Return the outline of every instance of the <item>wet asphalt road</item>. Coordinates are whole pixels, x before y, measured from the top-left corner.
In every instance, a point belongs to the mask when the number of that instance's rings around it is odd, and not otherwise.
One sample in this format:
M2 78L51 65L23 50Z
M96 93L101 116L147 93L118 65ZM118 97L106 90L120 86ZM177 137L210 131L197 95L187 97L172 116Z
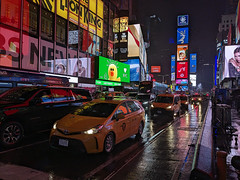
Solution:
M156 115L152 117L148 112L146 115L146 122L144 132L141 139L137 139L133 136L117 145L112 153L108 154L103 153L95 154L86 154L51 151L48 145L48 138L49 132L43 132L33 137L30 137L25 140L22 146L14 149L0 149L0 162L6 164L11 164L28 167L45 173L51 179L60 179L64 178L71 179L154 179L188 179L190 174L194 150L195 141L197 140L199 127L206 109L207 101L201 105L191 105L189 112L181 115L181 117L173 119L165 115ZM0 171L0 179L3 178Z

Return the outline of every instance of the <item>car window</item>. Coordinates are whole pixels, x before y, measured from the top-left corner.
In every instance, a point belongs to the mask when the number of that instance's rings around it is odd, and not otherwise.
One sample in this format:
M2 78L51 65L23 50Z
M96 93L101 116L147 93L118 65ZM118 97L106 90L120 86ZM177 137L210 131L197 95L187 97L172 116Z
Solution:
M47 103L52 102L52 95L50 90L48 89L44 90L43 90L38 93L34 98L35 99L40 99L42 103Z
M107 103L102 103L90 102L76 109L72 114L77 115L85 116L100 117L107 117L114 111L117 106L117 104Z
M83 100L81 99L91 100L91 97L89 91L80 89L71 89L72 92L76 100Z
M128 112L127 107L125 103L122 103L117 110L115 114L115 118L118 114L122 114L126 115Z
M51 89L52 94L53 98L53 101L56 102L61 101L65 101L70 100L71 94L70 96L69 90L65 89Z
M139 105L138 105L132 101L128 101L127 104L130 110L130 112L134 112L139 110L140 109Z

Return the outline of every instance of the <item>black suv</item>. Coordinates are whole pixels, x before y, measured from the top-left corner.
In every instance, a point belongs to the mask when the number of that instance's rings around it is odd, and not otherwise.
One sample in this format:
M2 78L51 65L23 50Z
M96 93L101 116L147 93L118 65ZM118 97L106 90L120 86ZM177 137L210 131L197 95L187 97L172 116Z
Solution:
M54 122L70 112L70 111L74 110L77 106L81 106L84 102L91 101L92 98L88 90L76 88L44 86L27 86L25 87L20 87L12 88L0 95L0 144L5 147L13 147L18 145L22 140L24 135L29 134L40 131L51 129Z

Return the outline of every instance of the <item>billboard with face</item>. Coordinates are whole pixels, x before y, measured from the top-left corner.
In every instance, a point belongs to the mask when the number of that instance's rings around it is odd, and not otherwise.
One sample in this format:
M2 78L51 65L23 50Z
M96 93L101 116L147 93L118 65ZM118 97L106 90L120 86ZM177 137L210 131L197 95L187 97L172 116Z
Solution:
M130 65L130 81L140 81L140 66L139 59L130 59L126 62L123 63L128 64Z
M99 71L98 75L98 79L107 80L112 81L125 82L129 83L130 81L130 65L122 63L117 61L111 60L107 58L100 56L99 57L97 61L99 62L97 63L99 67L98 70Z
M177 78L182 79L187 79L188 77L188 62L177 62Z
M177 61L183 61L188 60L188 45L177 45Z

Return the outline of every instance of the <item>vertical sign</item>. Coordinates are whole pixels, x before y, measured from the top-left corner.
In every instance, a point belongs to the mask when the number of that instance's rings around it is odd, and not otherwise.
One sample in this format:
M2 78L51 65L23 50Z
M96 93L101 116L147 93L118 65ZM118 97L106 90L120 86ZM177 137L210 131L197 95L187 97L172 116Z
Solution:
M195 53L191 54L190 55L190 73L196 73L196 68L197 54Z
M175 57L176 59L175 55L171 55L171 73L175 72Z
M178 26L187 26L189 21L189 19L188 15L180 15L179 17L178 15L177 22L178 22Z
M183 27L185 28L177 28L177 44L187 44L188 42L188 27Z

